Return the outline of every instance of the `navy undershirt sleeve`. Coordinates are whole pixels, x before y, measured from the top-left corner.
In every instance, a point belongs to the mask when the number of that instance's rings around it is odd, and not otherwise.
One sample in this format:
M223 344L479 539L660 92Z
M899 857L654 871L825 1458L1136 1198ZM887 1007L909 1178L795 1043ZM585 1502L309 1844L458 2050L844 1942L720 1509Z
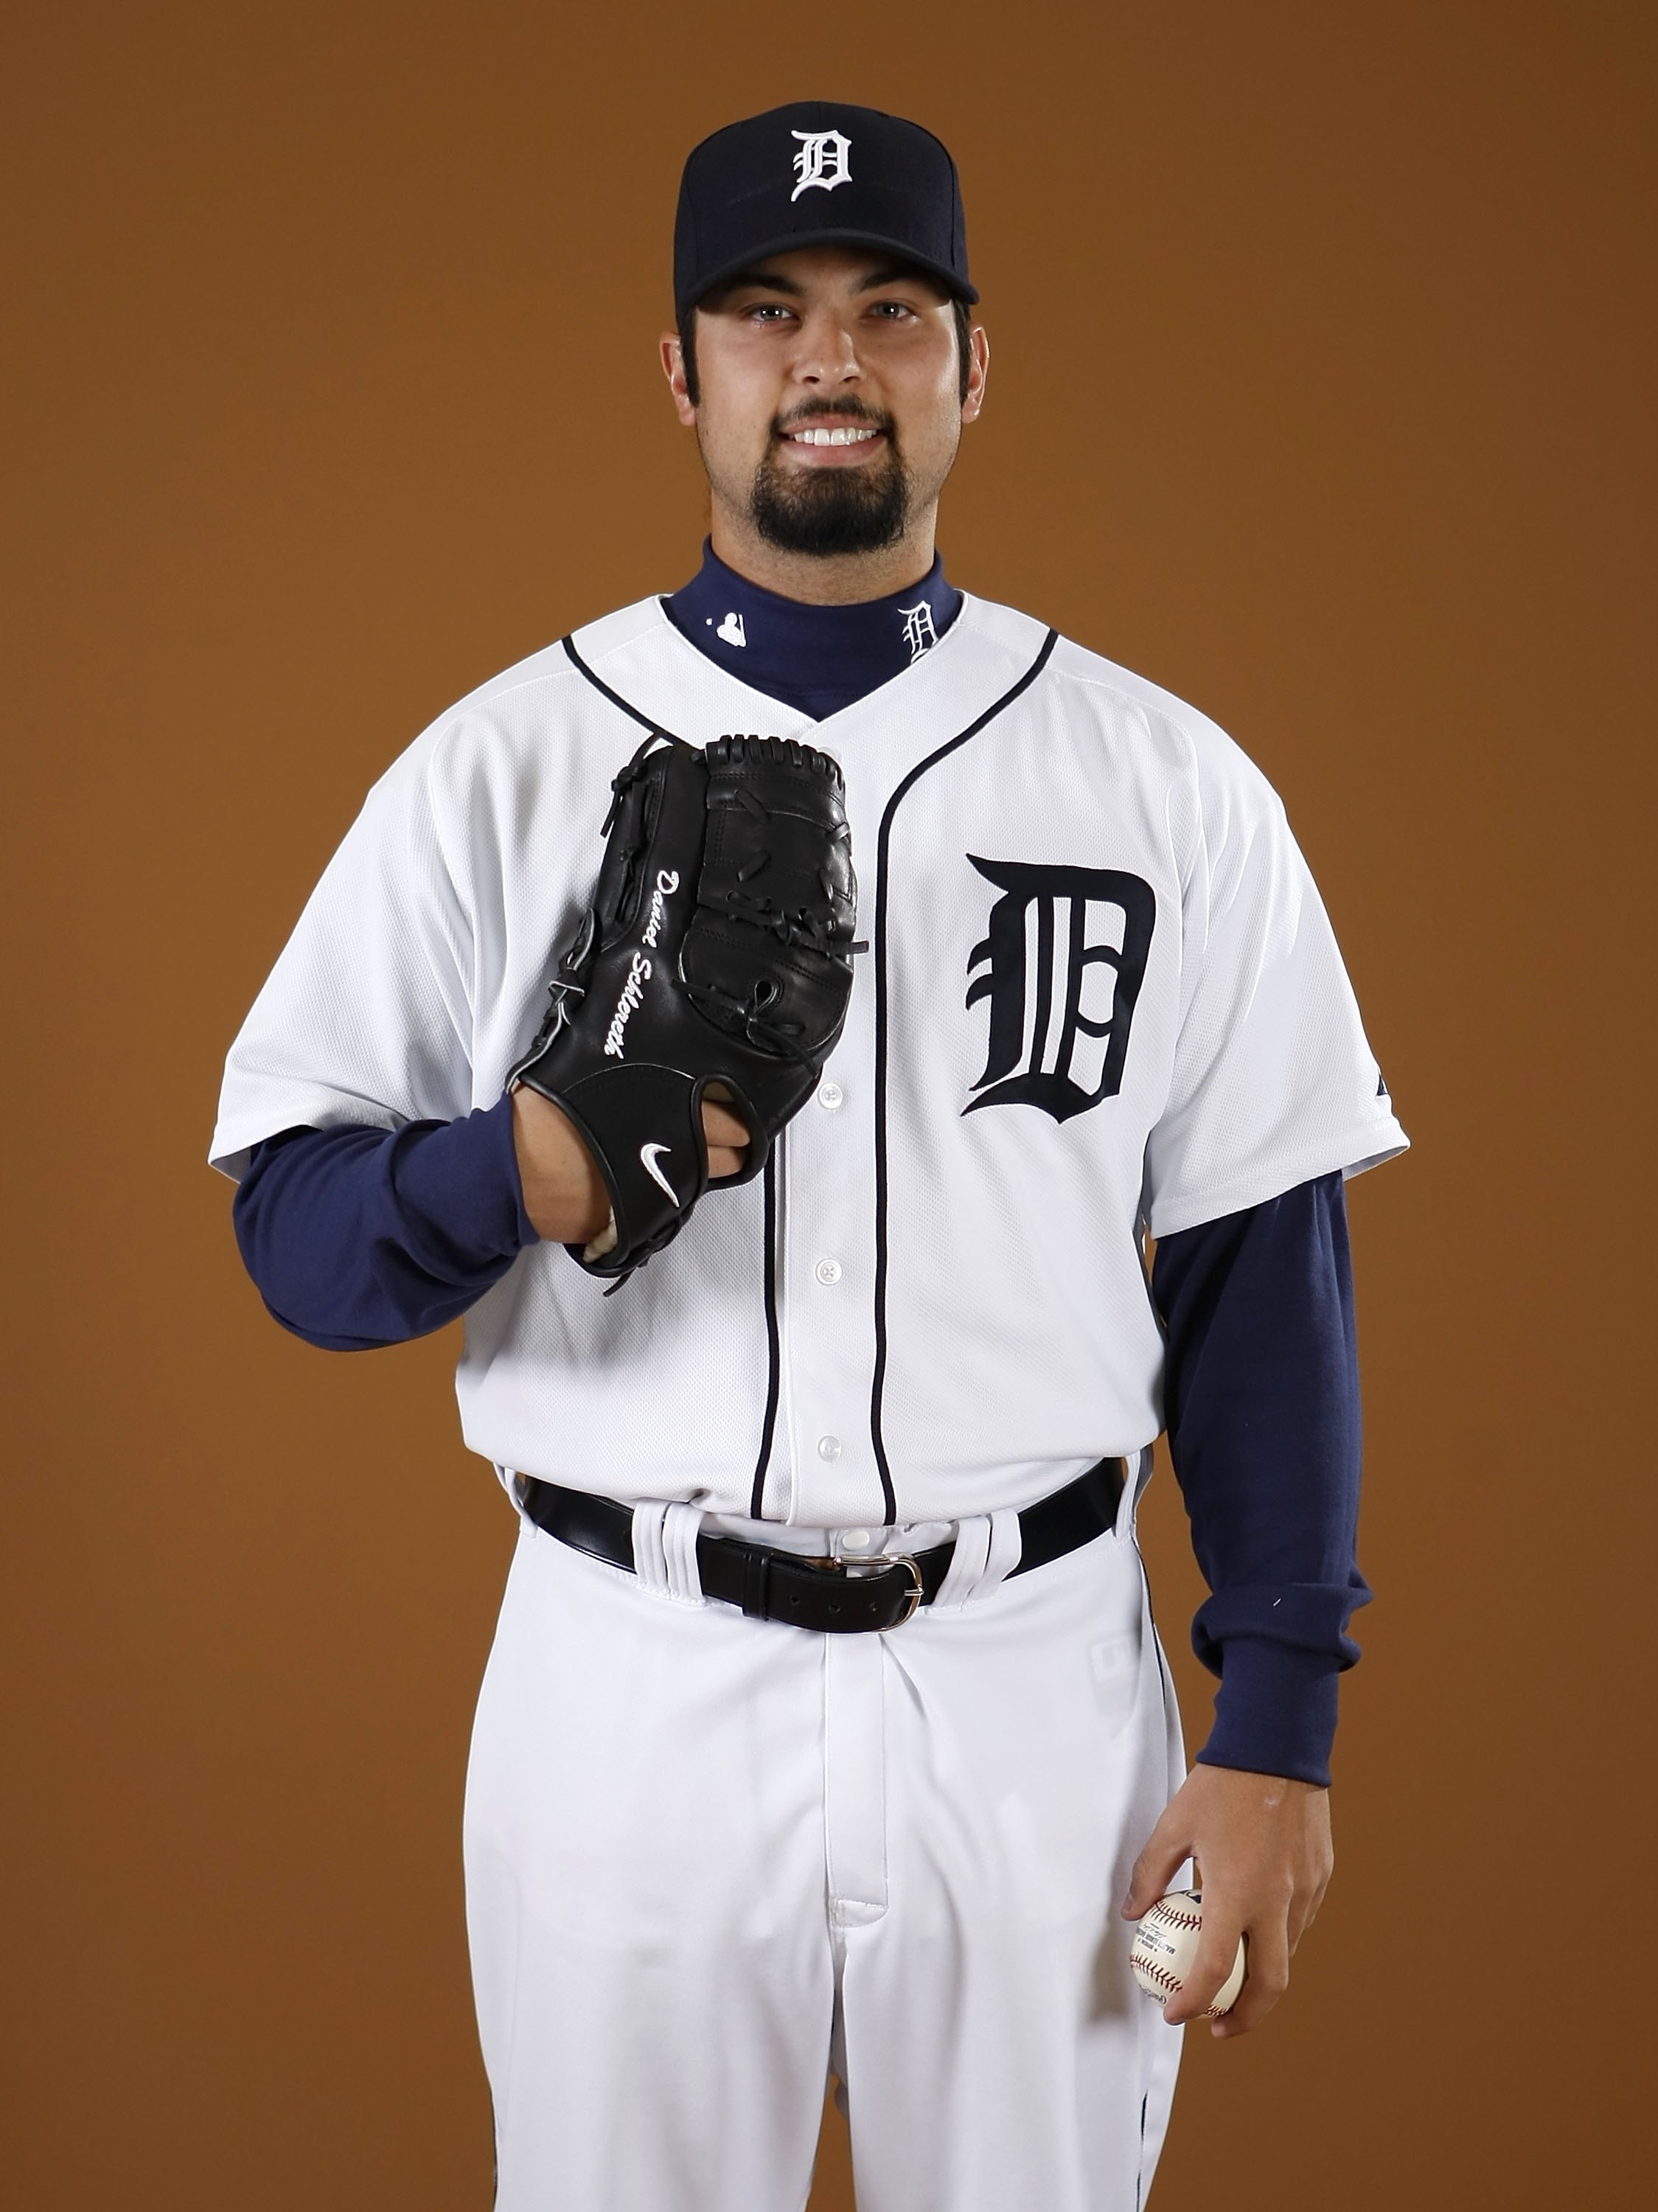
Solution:
M1194 1554L1212 1594L1193 1620L1193 1648L1204 1666L1221 1677L1214 1723L1199 1760L1328 1784L1339 1674L1359 1656L1345 1630L1349 1614L1371 1595L1355 1563L1362 1433L1350 1253L1342 1178L1338 1172L1306 1183L1258 1206L1160 1239L1152 1264L1153 1296L1168 1330L1165 1410L1172 1460L1190 1520Z
M539 1241L525 1210L513 1143L511 1097L452 1121L416 1121L393 1133L355 1127L286 1131L257 1146L234 1203L234 1228L244 1261L270 1313L283 1327L323 1349L372 1349L427 1334L460 1316L505 1273L521 1249Z

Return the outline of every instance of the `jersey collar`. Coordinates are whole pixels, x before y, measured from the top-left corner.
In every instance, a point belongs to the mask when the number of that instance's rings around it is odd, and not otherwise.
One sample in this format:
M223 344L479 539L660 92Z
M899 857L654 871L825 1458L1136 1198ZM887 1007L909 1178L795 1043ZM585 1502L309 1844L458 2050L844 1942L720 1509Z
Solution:
M884 777L903 774L914 760L968 727L1016 682L1042 647L1046 626L1019 611L966 593L958 617L940 644L874 692L820 721L755 691L693 647L667 617L660 598L646 599L578 629L572 638L583 662L632 715L698 744L730 732L776 735L823 746L847 763L856 758Z

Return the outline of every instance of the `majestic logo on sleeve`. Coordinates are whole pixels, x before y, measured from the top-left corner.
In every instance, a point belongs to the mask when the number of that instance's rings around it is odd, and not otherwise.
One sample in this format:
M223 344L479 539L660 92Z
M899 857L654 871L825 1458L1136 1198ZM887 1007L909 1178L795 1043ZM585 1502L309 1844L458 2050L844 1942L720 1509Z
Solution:
M798 181L791 196L791 204L809 187L832 190L841 184L852 181L848 164L850 140L838 131L815 133L796 131L791 134L803 143L793 161Z
M1155 921L1156 895L1140 877L1114 870L989 860L969 854L973 867L1003 894L990 910L987 934L969 955L969 975L983 967L967 991L966 1006L990 1002L987 1063L964 1113L991 1105L1029 1104L1062 1122L1121 1091L1135 1003L1143 981Z

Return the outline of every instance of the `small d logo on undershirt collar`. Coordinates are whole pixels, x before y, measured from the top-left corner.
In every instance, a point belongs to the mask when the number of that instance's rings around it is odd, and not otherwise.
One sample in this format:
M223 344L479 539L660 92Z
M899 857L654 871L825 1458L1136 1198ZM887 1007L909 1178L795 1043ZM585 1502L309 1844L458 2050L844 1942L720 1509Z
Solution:
M798 181L790 197L792 204L806 189L816 187L831 191L839 185L852 181L848 164L850 140L836 131L817 133L794 131L791 135L803 142L793 161Z
M904 642L909 647L911 665L938 641L931 605L925 600L910 608L900 608L898 611L902 619L902 633Z

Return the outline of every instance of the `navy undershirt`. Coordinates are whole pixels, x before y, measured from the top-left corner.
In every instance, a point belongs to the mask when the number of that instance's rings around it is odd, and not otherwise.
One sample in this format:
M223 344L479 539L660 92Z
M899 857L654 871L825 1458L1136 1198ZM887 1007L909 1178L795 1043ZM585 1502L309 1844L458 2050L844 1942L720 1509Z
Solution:
M1358 1656L1345 1632L1349 1613L1370 1596L1354 1559L1361 1437L1351 1273L1342 1177L1332 1173L1246 1211L1163 1238L1153 1257L1151 1291L1167 1333L1166 1426L1198 1561L1212 1593L1192 1626L1196 1655L1222 1681L1201 1761L1327 1784L1338 1674ZM284 1130L256 1146L234 1202L234 1224L245 1264L274 1318L310 1343L331 1351L372 1349L427 1334L463 1315L538 1238L523 1208L509 1097L452 1121L415 1121L392 1133L359 1127ZM691 643L754 688L821 719L898 676L949 627L962 603L938 565L912 591L858 607L810 608L750 586L706 550L701 571L663 605Z
M963 596L944 580L940 556L920 582L886 598L848 605L817 605L785 599L750 582L722 562L705 539L701 567L689 582L660 604L674 625L710 659L751 687L821 721L865 696L913 665L943 637L961 609Z

